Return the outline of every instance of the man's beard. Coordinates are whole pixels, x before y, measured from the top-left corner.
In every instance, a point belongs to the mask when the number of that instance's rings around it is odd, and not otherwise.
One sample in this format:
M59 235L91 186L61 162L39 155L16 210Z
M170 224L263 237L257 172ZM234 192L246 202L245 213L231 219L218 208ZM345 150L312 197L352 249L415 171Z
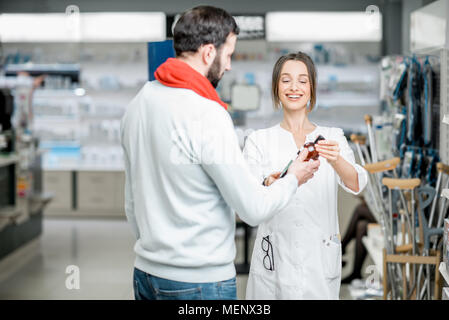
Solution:
M214 60L206 76L214 88L217 88L219 81L221 80L222 74L220 74L221 68L220 56L221 56L220 52L217 52L217 55Z

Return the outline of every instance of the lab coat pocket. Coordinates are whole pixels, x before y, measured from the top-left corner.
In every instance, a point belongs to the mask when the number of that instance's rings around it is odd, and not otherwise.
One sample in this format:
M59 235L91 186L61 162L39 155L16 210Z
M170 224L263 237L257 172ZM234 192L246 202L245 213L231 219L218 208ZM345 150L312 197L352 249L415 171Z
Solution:
M272 274L276 268L274 256L274 248L275 238L272 231L268 230L262 229L255 242L252 257L250 270L253 272L263 275Z
M323 239L322 242L322 254L323 266L324 274L327 279L334 279L340 277L341 273L341 243L337 243L331 240Z

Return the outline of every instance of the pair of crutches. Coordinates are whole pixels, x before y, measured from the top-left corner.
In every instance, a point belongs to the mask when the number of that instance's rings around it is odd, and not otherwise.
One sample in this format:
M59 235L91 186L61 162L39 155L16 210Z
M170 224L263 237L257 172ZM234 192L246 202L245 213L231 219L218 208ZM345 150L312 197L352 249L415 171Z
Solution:
M415 209L416 203L414 195L414 191L420 184L420 179L400 179L395 169L400 164L400 157L378 163L385 166L390 165L394 178L383 178L378 174L388 170L378 170L376 180L379 191L379 203L385 205L381 207L383 215L382 223L383 225L383 231L388 235L384 236L386 253L393 256L397 251L402 252L407 252L408 247L404 246L405 240L405 224L407 224L411 234L412 251L414 256L418 251L416 237L415 218ZM397 299L401 297L400 293L400 287L401 277L403 283L406 276L404 267L402 270L398 264L390 263L387 266L388 272L391 276L389 277L392 295L391 299ZM404 211L400 216L402 228L402 245L400 249L396 247L393 208L393 200L392 193L394 189L398 194ZM377 158L376 144L372 130L372 120L370 116L366 116L365 121L367 125L373 159ZM382 185L386 185L388 189L388 211L383 200ZM411 209L409 212L407 203L403 191L407 189L411 191ZM413 265L413 282L416 278L416 265ZM365 168L370 171L370 167ZM385 277L389 276L386 273Z
M447 212L447 198L441 196L441 191L443 183L443 176L446 175L446 181L444 189L449 188L449 166L442 163L438 163L437 166L438 175L435 189L427 187L428 200L420 199L420 202L428 201L433 199L428 222L423 214L423 210L420 210L419 214L421 229L421 236L423 244L423 256L429 256L431 250L436 250L437 248L439 236L443 235L443 221ZM422 290L419 291L419 297L421 300L425 296L429 299L431 299L431 274L430 265L426 265L426 274ZM417 283L420 284L423 273L423 266L421 265L418 272L418 278ZM439 203L438 217L436 223L433 223L437 207ZM431 238L437 236L431 245Z
M393 254L396 252L394 223L393 214L391 189L388 187L389 197L388 205L383 199L382 186L378 176L388 171L392 171L394 176L397 177L396 169L400 162L400 158L392 158L392 159L365 165L365 169L371 174L369 175L373 185L377 185L377 187L373 187L371 192L374 196L375 201L378 211L379 221L384 238L384 246L388 254ZM387 264L387 271L384 275L384 277L388 277L387 273L391 275L388 279L389 280L392 294L392 299L396 299L399 294L399 282L402 276L401 271L396 264ZM405 201L400 190L401 201ZM385 180L390 178L383 178L382 183L385 184ZM402 215L400 219L404 219Z
M368 172L368 178L367 189L363 196L368 208L380 225L384 239L384 244L390 253L392 249L388 244L392 241L389 239L391 227L387 225L388 221L386 214L382 197L382 186L379 184L378 175L381 172L395 169L399 162L399 158L392 159L387 161L371 163L366 162L371 162L368 150L365 143L367 141L365 136L352 134L351 137L351 141L355 144L358 156L362 165ZM391 287L395 289L396 285L393 278L389 278ZM390 273L393 274L393 267L389 265L388 268Z
M362 136L352 135L350 140L355 144L361 163L369 173L368 178L367 192L364 193L364 197L368 207L380 224L384 238L385 247L389 253L393 253L394 248L392 235L393 227L388 218L388 215L386 209L386 204L383 200L383 192L380 178L383 172L395 170L400 161L399 157L380 162L377 161L377 154L374 137L372 130L372 116L366 116L365 119L368 129L368 135L370 142L370 146L371 152L368 152L365 142L366 142L366 138ZM389 278L392 290L395 295L395 289L397 286L394 282L396 281L396 277ZM395 267L389 264L388 267L390 274L396 273ZM373 163L366 163L372 161L370 160L373 159Z
M365 195L365 199L373 213L377 212L384 236L386 252L391 255L395 254L396 250L400 253L407 253L410 249L414 257L422 254L422 256L430 256L430 240L432 236L442 235L442 225L446 210L446 199L441 200L437 223L432 227L438 199L433 188L429 187L419 187L418 192L418 205L416 207L415 190L422 182L418 179L399 179L395 169L400 161L398 157L390 160L365 165L366 169L370 172L371 182L368 186L368 191ZM392 199L392 190L398 191L404 211L401 215L403 243L405 243L405 219L407 223L411 238L411 249L408 245L397 248L395 244ZM413 280L413 285L411 285L410 295L404 294L403 298L409 298L416 288L416 299L422 299L427 292L427 299L431 299L431 280L430 263L425 263L426 275L422 290L420 286L424 265L419 262L412 264L413 272L411 276ZM388 272L392 275L396 273L397 279L390 279L393 299L399 298L399 284L396 280L406 281L405 266L402 271L396 268L396 264L388 264ZM383 199L382 184L380 184L381 172L387 171L388 166L393 172L395 179L383 178L382 183L388 187L389 213L388 215ZM376 143L372 129L372 116L365 116L370 144L371 154L373 161L377 159ZM361 162L365 163L367 151L364 140L354 135L351 139L355 143ZM442 182L442 173L449 175L449 166L440 163L436 166L438 170L437 191L438 195ZM423 247L421 253L418 247L415 214L417 208L420 232L419 239ZM406 188L411 191L411 210L409 211L403 192ZM424 209L433 201L429 221L425 219ZM431 250L436 250L437 244L435 240ZM446 183L446 188L449 188L449 179ZM419 264L419 270L417 274L417 264ZM423 194L428 196L424 199Z
M396 282L397 288L392 288L392 299L397 299L401 297L404 299L409 299L413 294L415 287L419 288L416 279L416 264L412 263L412 272L409 278L413 279L413 283L410 287L410 291L407 295L407 275L405 265L407 259L402 257L397 258L402 254L405 254L411 251L413 256L417 255L419 251L417 244L416 227L415 214L416 208L415 191L421 183L421 179L401 179L397 178L383 178L382 183L387 186L388 191L390 226L394 223L393 219L392 196L392 191L394 190L398 191L401 197L402 209L398 208L397 212L401 215L402 237L401 245L396 245L396 242L394 238L394 231L390 229L392 241L391 242L393 249L388 252L388 247L386 256L390 260L383 262L389 264L393 262L398 262L393 265L398 267L402 262L402 269ZM410 210L403 194L403 190L410 190ZM407 222L410 238L408 243L406 243L405 219ZM399 295L401 279L403 284L403 290L402 295Z
M411 234L411 243L400 245L395 248L396 253L387 255L384 249L384 271L387 275L386 266L389 264L394 263L402 266L402 281L403 285L402 298L407 299L413 298L421 300L426 292L428 300L432 298L431 283L431 274L430 267L435 266L434 272L435 276L434 296L435 300L439 298L441 291L440 275L437 268L440 262L440 254L439 250L435 251L429 250L430 246L430 238L435 235L441 235L443 229L439 228L426 228L428 223L424 214L424 209L429 206L433 200L436 193L434 188L427 186L418 187L421 183L420 179L398 179L384 178L384 184L388 186L391 195L391 190L396 189L407 189L411 191L412 230L408 229ZM420 248L418 248L418 243L416 235L415 212L416 203L419 222L419 227L420 231L419 242ZM426 275L423 285L421 289L421 278L418 271L418 279L416 271L418 265L422 271L425 265ZM412 265L414 272L409 274L409 282L407 279L406 265ZM384 276L384 298L387 298L387 290L385 290L387 282ZM416 189L418 198L416 202L414 196ZM403 238L405 234L405 229L403 224ZM399 298L400 296L394 297L394 292L392 298ZM413 284L407 285L413 280ZM408 254L412 251L412 255ZM419 249L421 249L422 255Z
M407 181L399 178L396 169L400 162L400 158L394 158L384 161L378 162L376 143L373 132L372 125L372 117L368 115L365 117L370 145L371 157L374 163L365 164L365 168L369 173L370 180L367 187L368 191L365 195L365 199L370 208L380 223L384 238L385 249L388 254L394 254L396 250L394 228L392 201L392 190L397 190L401 202L404 208L405 214L401 215L401 220L403 227L406 221L410 230L413 230L414 216L412 216L412 222L410 222L410 215L401 186L410 183L419 185L419 179L410 179L414 181ZM401 277L405 277L402 271L397 264L387 264L388 273L392 275L389 279L393 299L399 298L399 289ZM393 171L394 180L394 184L399 183L399 185L392 186L387 185L389 194L388 200L388 204L384 200L382 186L384 182L388 182L387 178L382 179L382 174L388 171ZM365 145L362 149L362 140L355 136L351 139L355 142L358 154L361 159L362 164L365 162L363 152ZM414 212L415 201L413 197L412 202L412 212ZM415 243L416 236L412 235L412 243ZM416 252L416 245L413 245L413 252Z

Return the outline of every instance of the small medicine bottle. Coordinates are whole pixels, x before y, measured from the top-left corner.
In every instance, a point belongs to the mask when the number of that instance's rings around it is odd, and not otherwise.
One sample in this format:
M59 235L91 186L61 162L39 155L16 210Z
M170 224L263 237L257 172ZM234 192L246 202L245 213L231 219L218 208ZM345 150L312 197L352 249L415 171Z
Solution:
M316 151L315 144L319 142L317 141L324 140L326 139L323 136L319 135L314 142L309 142L305 144L304 145L304 149L305 147L308 151L308 154L305 160L306 161L308 161L312 159L317 161L319 156L318 151Z

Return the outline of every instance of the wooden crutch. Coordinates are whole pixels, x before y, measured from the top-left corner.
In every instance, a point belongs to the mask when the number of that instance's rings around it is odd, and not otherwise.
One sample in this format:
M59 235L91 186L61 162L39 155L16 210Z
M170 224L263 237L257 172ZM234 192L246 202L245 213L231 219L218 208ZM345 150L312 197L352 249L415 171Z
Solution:
M411 219L412 223L412 233L411 237L412 245L412 252L414 256L417 251L416 236L415 219L414 215L416 202L415 201L415 189L420 185L421 181L420 179L409 179L387 178L383 178L382 183L387 186L389 195L389 206L390 216L389 214L391 230L390 231L391 243L393 247L392 253L388 253L393 255L396 250L394 241L393 226L392 198L392 190L411 190L411 209L412 215ZM413 263L413 279L416 279L416 267ZM402 277L406 276L404 272L405 270L403 267L402 272L403 273ZM419 292L419 286L417 283L417 292Z
M379 182L377 178L377 174L388 171L395 170L400 161L399 157L375 163L367 164L363 167L369 172L370 183L373 187L369 189L371 197L374 201L377 212L377 218L380 223L382 232L384 237L384 243L388 253L393 253L393 247L390 240L388 238L390 234L390 230L393 226L389 226L389 222L382 196L382 187ZM395 289L396 285L392 282L392 290L395 294ZM388 267L392 274L392 267L390 264ZM375 184L378 184L378 188L375 188ZM391 277L390 281L395 281ZM374 178L374 183L372 182Z
M449 166L441 162L440 161L437 165L438 176L435 191L436 193L433 199L429 219L427 224L427 228L432 228L433 220L437 206L438 200L441 200L437 221L434 229L442 228L442 225L445 214L446 202L447 199L444 197L440 197L441 192L440 189L443 182L443 174L449 175ZM428 276L425 280L425 283L427 283L427 288L424 286L418 297L421 298L424 294L426 289L428 298L430 295L430 283L428 279L429 273L430 275L429 265L426 265L426 272ZM423 269L423 265L420 265L418 273L418 281L420 281L422 275ZM424 244L424 250L423 254L428 256L428 242L426 247ZM437 241L434 241L431 249L435 250L437 246ZM449 188L449 179L447 179L446 183L444 188ZM425 226L420 225L420 232L423 233L422 230ZM425 237L423 234L421 238Z

